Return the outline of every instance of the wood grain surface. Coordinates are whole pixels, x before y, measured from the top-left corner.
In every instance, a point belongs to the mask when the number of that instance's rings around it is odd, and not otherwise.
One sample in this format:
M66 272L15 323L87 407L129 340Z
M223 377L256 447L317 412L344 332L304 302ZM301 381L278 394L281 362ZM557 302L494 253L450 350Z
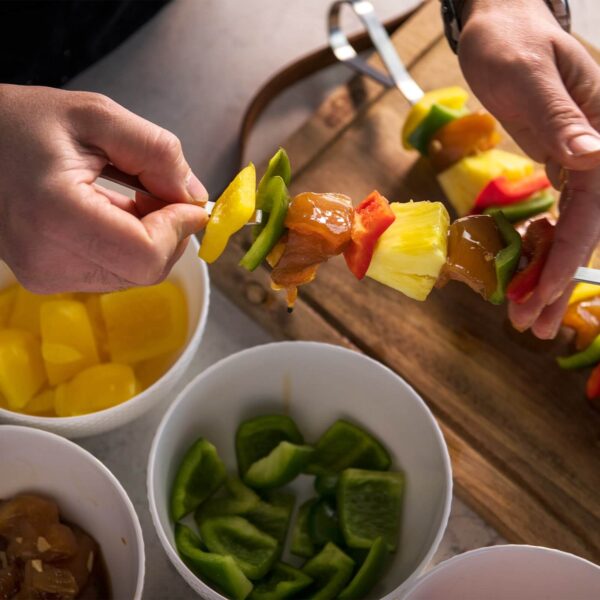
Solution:
M425 303L416 302L371 280L356 281L339 258L321 267L316 282L302 289L295 312L288 316L283 298L270 290L268 273L264 268L249 274L236 265L249 241L239 235L222 259L210 271L214 283L277 338L315 340L344 345L362 351L391 367L419 391L440 421L452 455L455 484L458 494L510 541L556 547L600 562L600 416L589 407L582 394L587 373L560 371L554 357L569 350L565 333L553 342L542 342L510 328L505 309L484 302L465 286L455 283L434 291ZM283 144L290 154L294 175L292 193L309 190L344 192L357 201L375 187L392 201L444 198L427 163L402 149L398 134L410 106L396 90L385 90L373 82L357 77L348 85L337 89L302 128ZM442 34L437 2L429 2L393 35L397 50L417 81L427 90L453 84L466 85ZM507 138L501 147L515 149Z

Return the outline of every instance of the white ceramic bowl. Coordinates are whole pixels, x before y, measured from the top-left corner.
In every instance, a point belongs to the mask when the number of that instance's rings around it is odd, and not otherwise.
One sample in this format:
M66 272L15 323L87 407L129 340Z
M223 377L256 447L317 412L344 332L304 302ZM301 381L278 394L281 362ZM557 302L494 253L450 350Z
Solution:
M75 417L39 417L22 414L0 408L0 422L31 426L50 431L71 438L76 438L99 434L119 427L139 417L168 396L189 365L200 343L206 324L209 302L209 280L206 264L197 257L199 245L193 235L182 257L175 265L168 279L180 285L185 293L188 309L188 335L184 349L169 370L151 386L133 398L119 405L97 412ZM14 282L15 278L4 263L0 263L0 290Z
M61 517L83 528L97 540L102 550L111 581L113 596L116 600L141 600L144 578L144 544L140 523L134 508L123 487L107 468L91 454L74 443L54 434L32 428L5 425L0 427L0 498L7 499L17 494L26 492L39 493L56 501L60 510Z
M406 474L407 484L399 549L386 576L371 597L397 600L399 587L424 568L433 555L444 532L451 504L452 484L450 460L440 429L426 405L410 386L383 365L360 354L336 346L306 342L282 342L251 348L222 360L195 378L181 393L166 413L156 433L149 458L148 487L150 510L159 537L171 561L193 589L205 599L222 600L222 596L194 575L181 560L174 546L173 527L168 515L168 497L176 470L186 450L197 437L204 436L213 442L230 470L235 471L234 437L238 424L244 419L261 414L286 413L293 417L308 441L315 441L336 419L344 417L364 426L382 440L392 454L395 468L402 468ZM312 494L312 478L303 477L293 484L298 494L297 505Z
M600 567L575 555L547 548L522 545L502 545L474 550L454 557L441 563L427 574L415 582L413 586L401 596L402 600L592 600L600 598Z

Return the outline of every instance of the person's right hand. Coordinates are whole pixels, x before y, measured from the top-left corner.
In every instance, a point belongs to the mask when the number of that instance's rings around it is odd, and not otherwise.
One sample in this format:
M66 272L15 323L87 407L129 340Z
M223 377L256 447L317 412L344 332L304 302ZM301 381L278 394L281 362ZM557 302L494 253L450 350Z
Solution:
M63 91L50 88L0 85L0 256L11 268L20 282L31 291L42 293L73 291L109 291L135 285L147 285L161 282L183 251L189 237L206 225L207 215L201 206L207 199L207 192L185 160L179 140L171 133L141 118L104 96L92 93ZM156 199L138 194L135 200L95 184L96 177L109 161L126 173L136 175Z

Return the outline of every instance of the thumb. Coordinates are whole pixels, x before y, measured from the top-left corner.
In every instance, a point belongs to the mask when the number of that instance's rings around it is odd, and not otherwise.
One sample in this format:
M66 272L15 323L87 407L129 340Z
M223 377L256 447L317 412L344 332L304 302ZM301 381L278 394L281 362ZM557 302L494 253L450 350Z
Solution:
M167 202L183 202L204 203L209 198L206 189L193 173L184 156L179 139L172 133L138 116L106 97L98 94L89 94L77 115L76 126L79 139L83 144L100 149L113 164L122 171L137 176L151 194Z

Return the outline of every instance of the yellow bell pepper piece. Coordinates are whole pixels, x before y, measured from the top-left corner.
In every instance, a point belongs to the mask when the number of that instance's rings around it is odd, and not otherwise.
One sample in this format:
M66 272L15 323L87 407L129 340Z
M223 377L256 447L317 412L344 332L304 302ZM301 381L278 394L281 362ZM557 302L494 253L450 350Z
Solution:
M80 371L99 362L99 358L91 322L84 303L74 300L54 300L43 304L40 309L40 321L42 344L42 352L50 385L56 385L70 379Z
M49 295L35 294L18 285L13 308L7 325L11 328L27 330L38 336L40 335L40 309L43 304L49 301L60 299L68 299L73 295L65 293Z
M534 172L534 163L525 156L496 149L492 149L481 153L464 158L438 175L438 181L448 199L459 216L463 216L471 212L478 194L492 180L502 176L510 180L518 180Z
M413 148L409 141L410 136L429 112L433 104L439 104L452 109L459 109L463 108L468 98L468 92L459 86L453 86L442 88L425 93L422 99L413 105L404 123L402 131L402 144L405 149L409 149Z
M41 354L40 343L33 334L27 331L12 329L0 330L0 392L11 410L21 410L34 396L42 387L46 380L46 374Z
M21 412L34 416L56 416L54 407L55 403L55 391L53 387L42 391L28 402L23 408Z
M112 363L107 363L93 366L80 372L71 381L58 385L55 392L55 413L60 417L76 416L106 409L126 401L138 393L139 389L133 370L130 366Z
M134 369L136 377L143 391L153 384L164 375L173 364L179 355L179 351L176 351L158 356L141 362L135 365Z
M198 256L208 263L214 262L224 251L230 237L247 223L255 212L256 192L256 176L254 164L250 163L247 167L240 171L216 202L204 233Z
M0 327L5 327L7 324L13 309L14 302L16 297L17 285L13 285L0 291Z
M177 350L183 346L187 337L187 306L183 291L172 282L167 281L154 286L128 289L124 291L105 294L99 298L107 334L109 353L113 362L132 364Z

